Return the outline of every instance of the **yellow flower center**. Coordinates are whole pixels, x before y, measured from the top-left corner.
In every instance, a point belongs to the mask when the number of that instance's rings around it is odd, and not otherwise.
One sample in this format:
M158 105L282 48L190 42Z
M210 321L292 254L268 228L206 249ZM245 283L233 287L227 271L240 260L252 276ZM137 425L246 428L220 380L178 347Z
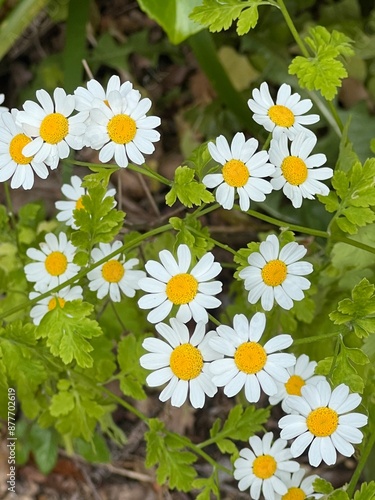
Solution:
M255 342L246 342L238 346L234 355L234 359L235 363L239 370L248 374L253 374L259 372L263 368L266 363L267 359L267 355L263 347L259 344Z
M50 144L56 144L60 142L65 138L69 131L69 123L67 118L60 113L51 113L45 117L41 123L40 128L40 135L44 141Z
M198 289L198 283L196 279L191 275L187 273L181 273L174 276L168 281L166 289L166 293L168 298L173 304L178 305L186 304L192 301L195 297L197 293Z
M23 149L27 144L31 142L31 139L24 134L20 133L13 137L10 143L9 148L9 153L11 157L15 163L24 165L29 164L33 157L27 157L22 154Z
M282 172L284 177L289 184L297 186L305 182L308 176L308 170L305 163L301 158L294 156L287 156L283 161L281 167Z
M257 477L261 479L267 479L271 477L275 472L277 468L277 464L275 460L272 456L268 455L261 455L256 458L253 463L253 474Z
M54 297L52 298L51 298L48 304L48 310L50 311L56 308L58 302L60 307L63 308L66 302L63 298L59 297L56 298Z
M241 160L232 159L226 163L223 167L222 172L225 182L229 185L233 187L243 187L247 182L250 174L245 164Z
M285 388L287 393L290 395L294 395L301 396L301 389L305 384L305 382L300 376L296 375L292 375L289 379L285 384Z
M75 209L80 210L84 209L84 206L82 200L82 195L76 202L76 204Z
M126 144L130 142L134 139L137 130L136 126L136 122L129 116L124 114L119 114L110 119L107 126L107 131L109 136L112 141L118 144Z
M286 494L282 496L282 500L304 500L306 497L306 495L302 489L297 487L292 487L290 488L289 488L287 493Z
M279 259L275 259L270 261L262 268L261 273L262 278L265 284L268 286L276 287L283 283L287 276L287 267L285 263Z
M281 105L274 105L269 108L268 113L269 118L277 125L281 127L291 127L295 121L295 117L292 111L288 107Z
M103 265L102 270L102 275L104 280L111 283L118 283L122 278L124 276L125 270L122 264L117 260L112 259L114 260L110 260Z
M66 257L61 251L55 251L50 253L47 257L45 261L45 267L48 273L53 276L59 276L65 272L67 268L68 262Z
M198 377L202 370L203 366L203 358L199 349L188 343L185 343L175 348L171 354L170 359L170 367L172 371L179 379L186 380L190 380Z
M337 412L330 408L326 407L320 407L310 412L306 420L306 424L308 428L311 433L318 437L326 437L331 435L337 429L338 423L338 416Z

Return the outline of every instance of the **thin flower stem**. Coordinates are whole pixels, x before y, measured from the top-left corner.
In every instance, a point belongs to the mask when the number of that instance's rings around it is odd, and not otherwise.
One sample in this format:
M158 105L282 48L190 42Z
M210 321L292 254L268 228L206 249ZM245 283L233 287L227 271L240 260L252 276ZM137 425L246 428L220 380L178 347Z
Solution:
M87 275L90 271L103 264L117 255L133 248L143 241L148 238L172 229L170 223L165 225L151 230L135 238L130 242L123 245L121 247L105 257L77 273L77 275L48 291L38 296L8 310L0 314L0 321L9 316L28 307L33 305L39 301L62 289L75 283Z
M105 387L101 387L101 390L106 394L114 401L127 410L132 413L139 418L139 419L148 424L149 419L141 412L129 403L120 397L116 395L111 391Z
M285 5L283 0L277 0L277 4L286 22L289 29L300 49L302 53L306 58L310 58L310 55L295 26L293 22Z
M342 342L342 337L341 333L340 333L337 338L335 348L329 373L327 374L327 378L331 381L332 376L335 369L338 355L339 355L340 349Z
M208 314L210 321L216 325L216 326L220 326L221 325L220 321L215 318L215 317L210 314Z
M328 101L329 108L333 117L342 134L344 127L341 119L337 112L337 111L332 101Z
M302 345L321 341L325 341L328 338L334 338L339 336L340 335L345 336L345 334L340 334L340 332L331 332L326 334L308 337L307 338L299 339L293 341L293 345Z
M206 237L206 239L215 245L233 254L233 255L237 255L235 254L238 253L229 246L230 245L224 244L210 237ZM187 225L187 229L191 232L198 235L199 237L201 234L201 233L195 229Z
M354 493L356 486L358 482L363 469L367 461L374 446L375 442L375 432L371 432L369 435L369 439L365 448L362 454L359 462L354 472L350 481L347 489L347 493L349 498L353 498Z

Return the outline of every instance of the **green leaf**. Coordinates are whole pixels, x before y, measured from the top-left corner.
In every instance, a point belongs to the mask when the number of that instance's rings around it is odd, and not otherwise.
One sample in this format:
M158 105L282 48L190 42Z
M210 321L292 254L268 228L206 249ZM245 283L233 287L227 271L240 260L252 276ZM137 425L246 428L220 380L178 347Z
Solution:
M164 425L159 419L153 418L148 421L149 425L149 430L145 435L147 456L146 457L146 467L150 467L154 465L158 465L157 472L157 482L162 485L168 481L170 488L186 492L191 490L191 485L196 476L196 471L190 464L194 463L197 458L194 454L188 451L184 451L185 443L187 439L170 433L166 430Z
M319 477L314 480L313 485L314 491L317 493L321 493L327 495L333 491L334 489L331 483Z
M73 211L74 218L75 222L79 229L73 232L71 238L72 243L80 250L78 260L81 265L87 264L89 257L89 253L94 245L101 242L106 243L111 243L122 227L125 213L114 208L114 198L106 195L107 189L104 187L107 177L102 171L99 178L94 180L91 178L85 180L84 183L88 183L87 194L82 196L83 209L77 209ZM86 263L82 256L86 253Z
M249 406L245 409L240 405L236 405L229 413L227 418L222 427L220 419L217 419L210 431L210 436L215 439L215 442L222 453L236 453L237 449L231 440L237 440L246 441L253 435L263 429L263 424L268 420L270 412L268 409L256 409L255 406Z
M313 52L313 57L308 57L298 56L294 58L288 69L289 73L293 75L297 75L300 86L309 90L318 90L328 100L332 100L335 96L343 78L347 77L347 72L342 62L336 58L353 54L351 46L352 40L342 33L334 30L330 34L327 29L321 26L317 26L309 29L309 36L305 40Z
M202 183L198 183L194 178L194 170L186 166L179 166L175 172L175 177L171 189L167 194L165 198L167 205L172 206L178 198L183 205L190 208L194 205L200 206L202 202L207 203L213 202L215 198L206 188Z
M93 365L93 360L89 353L94 349L87 339L102 335L102 331L97 322L86 317L92 313L94 306L79 300L74 300L65 304L63 308L57 307L45 315L37 329L38 338L42 337L47 339L46 343L54 356L60 357L65 364L70 364L74 358L78 365L84 368L89 368Z
M346 298L339 302L337 310L330 313L329 317L337 325L347 324L348 328L353 328L357 336L361 338L366 337L375 332L375 286L369 282L365 277L353 288L351 295L351 299Z
M96 433L93 437L92 441L89 443L79 438L76 439L74 445L76 450L87 462L92 463L106 463L110 462L111 457L109 449L107 444L105 440L101 434Z
M187 244L192 252L193 256L200 258L206 253L212 249L214 245L209 239L210 237L208 226L202 227L201 222L195 217L193 215L187 214L184 220L177 217L170 218L169 221L174 229L178 231L174 245L175 249L181 244Z
M194 480L192 484L192 488L197 489L201 489L203 488L202 492L197 495L196 500L211 500L211 493L215 495L216 498L218 498L220 493L219 491L219 487L215 480L215 476L214 474L207 478L199 478Z
M340 349L336 358L328 357L323 360L319 361L315 371L316 374L326 375L324 376L330 375L334 386L344 383L349 386L352 391L362 393L364 388L364 379L358 374L357 369L354 365L364 365L370 362L366 354L360 349L346 347L342 339L340 339Z
M148 372L140 366L139 359L144 352L142 348L143 336L136 338L134 334L129 334L122 339L118 346L118 360L121 371L118 376L120 381L120 388L123 393L138 400L144 399L146 398L146 394L143 389Z
M173 44L179 44L187 38L203 28L193 21L195 20L189 19L189 15L193 8L200 4L201 0L186 0L182 2L178 0L165 0L161 2L158 0L139 0L139 4L142 10L145 11L150 18L155 20L165 31Z
M269 3L261 0L250 0L246 2L242 2L242 0L203 0L203 4L195 8L190 15L191 19L209 28L210 32L217 32L229 29L233 22L238 20L237 29L237 34L240 35L246 34L250 29L256 26L258 19L258 5Z
M375 497L375 481L371 481L370 483L363 483L361 486L360 490L356 491L354 495L354 500L373 500Z
M28 324L22 325L21 321L14 321L7 325L5 329L0 329L0 373L5 374L5 380L8 380L12 386L15 384L17 388L17 397L21 402L24 413L30 418L35 418L40 410L39 404L35 395L41 385L49 377L41 358L36 356L35 347L37 343L35 329L34 325Z

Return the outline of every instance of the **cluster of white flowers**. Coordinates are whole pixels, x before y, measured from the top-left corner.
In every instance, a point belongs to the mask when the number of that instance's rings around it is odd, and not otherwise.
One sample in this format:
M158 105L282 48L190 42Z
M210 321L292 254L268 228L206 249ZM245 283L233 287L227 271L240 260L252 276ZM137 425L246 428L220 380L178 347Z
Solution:
M86 89L78 86L73 95L67 95L62 88L56 88L52 97L43 89L36 91L37 103L28 99L23 105L23 110L12 109L10 113L6 108L0 108L0 182L11 178L11 188L31 189L34 183L34 173L44 180L49 174L48 166L52 170L57 168L59 161L68 157L71 149L80 151L85 145L99 151L99 160L106 163L113 158L118 166L127 167L129 160L139 165L145 162L144 155L154 152L154 142L159 141L160 135L154 128L160 125L160 118L146 115L152 105L150 99L141 97L140 93L128 82L121 84L118 76L114 75L110 79L105 90L96 80L89 81Z
M234 315L232 326L222 325L206 333L210 310L220 307L221 301L216 297L222 290L222 283L216 279L222 269L210 251L196 261L187 244L178 245L175 256L168 250L159 251L159 261L150 260L145 263L145 271L134 269L140 262L135 258L126 259L121 250L122 242L101 243L91 251L90 270L79 275L80 268L75 262L76 249L64 232L47 234L39 249L29 248L26 255L33 261L25 266L26 279L35 284L29 298L33 300L70 280L75 286L67 286L37 302L29 314L37 326L48 312L70 301L83 299L83 288L70 279L78 276L81 282L87 274L87 287L100 299L107 297L119 303L122 294L134 298L138 289L145 293L138 299L138 308L148 310L147 318L161 338L149 337L142 342L146 353L140 359L141 366L151 371L146 380L150 387L165 386L158 397L179 408L188 400L194 408L200 408L222 388L226 396L233 397L243 390L247 402L257 403L264 392L272 405L280 403L286 415L280 419L281 438L275 440L272 432L249 438L250 448L243 448L234 464L234 475L241 491L249 488L251 498L258 500L263 493L265 500L298 500L309 496L319 498L312 485L316 475L304 478L305 472L293 458L299 457L309 446L308 456L310 464L315 467L323 461L329 465L336 463L337 452L350 457L364 436L359 429L368 423L363 413L352 413L362 400L358 394L349 394L349 389L344 383L333 389L325 378L314 374L316 364L304 354L298 357L283 351L291 347L293 340L289 334L280 334L263 341L266 325L266 314L257 311L250 319L243 314ZM88 81L87 88L78 87L72 96L57 88L52 98L43 89L36 93L39 104L26 100L22 111L0 109L0 181L12 178L11 187L32 188L35 173L43 179L72 150L87 146L100 151L99 160L106 163L113 158L119 167L126 167L130 161L141 165L145 160L143 155L152 153L160 134L154 130L160 123L159 117L145 116L152 104L127 82L121 84L118 76L112 76L105 89L95 80ZM328 187L320 181L332 177L332 168L320 168L326 161L325 154L310 154L317 143L315 135L304 126L318 122L318 115L305 115L312 107L311 101L292 93L289 85L282 85L274 102L265 82L248 102L256 121L272 134L269 151L257 151L258 142L237 132L230 145L222 135L207 145L212 158L222 166L221 173L210 173L202 179L208 188L216 188L216 199L226 209L232 209L237 189L240 209L249 211L251 201L262 202L271 191L281 189L297 209L305 198L313 199L315 194L328 194ZM251 304L259 303L264 311L270 311L276 303L285 310L292 309L294 301L300 301L311 284L305 276L313 272L312 264L302 260L308 249L294 241L281 247L277 235L269 235L248 258L248 265L239 272ZM83 197L88 194L77 175L61 187L66 200L56 201L57 219L74 230L80 230L74 213L84 209ZM115 189L109 189L104 197L115 197ZM192 335L187 324L192 320L196 323ZM294 440L289 449L287 440ZM169 317L169 324L162 322Z
M236 133L230 145L224 136L217 137L216 143L210 142L208 148L212 158L222 166L221 173L209 173L201 181L209 188L217 188L215 194L217 202L226 209L232 209L234 202L235 194L237 190L241 210L246 211L250 209L250 200L261 203L271 191L283 189L285 196L290 199L295 208L301 207L303 198L313 199L316 194L327 195L330 189L320 181L332 178L333 170L327 167L320 168L326 161L326 157L323 153L310 155L318 140L313 132L303 126L317 123L320 117L316 114L304 115L313 106L310 99L302 99L298 93L291 94L291 87L284 83L278 91L275 104L271 96L267 83L263 82L259 89L253 89L253 98L248 101L249 108L254 112L253 119L272 134L269 151L256 152L259 142L253 138L246 141L243 133Z

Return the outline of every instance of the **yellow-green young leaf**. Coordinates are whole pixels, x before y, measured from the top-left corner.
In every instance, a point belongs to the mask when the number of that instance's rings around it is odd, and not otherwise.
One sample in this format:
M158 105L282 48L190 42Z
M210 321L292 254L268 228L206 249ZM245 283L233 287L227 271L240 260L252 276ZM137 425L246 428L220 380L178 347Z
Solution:
M89 353L94 349L88 340L101 335L102 331L98 323L94 320L87 318L92 312L94 307L93 305L77 300L65 303L63 308L58 305L44 316L40 324L37 328L37 334L38 338L46 338L46 343L54 356L60 357L65 364L71 363L74 359L80 367L87 368L92 366L93 360Z
M146 377L149 372L144 369L140 366L139 359L144 352L142 348L143 336L136 338L133 334L129 334L120 341L118 348L118 362L121 370L119 374L120 388L124 394L139 400L146 398L146 394L143 389Z
M195 478L197 474L194 468L190 465L196 461L197 457L193 453L184 450L185 446L184 441L188 440L179 436L175 436L167 431L163 423L159 420L155 418L148 421L149 426L149 430L145 435L147 453L145 462L147 467L157 465L157 482L162 485L168 482L171 489L176 489L182 491L190 491L192 482Z
M360 490L357 490L354 495L354 500L373 500L375 497L375 481L371 481L371 482L362 484Z
M309 90L318 90L328 100L332 100L336 94L338 89L341 85L341 80L347 76L347 72L341 61L336 58L342 55L349 55L353 53L351 46L352 40L342 33L334 30L331 34L325 27L317 26L309 29L309 35L305 40L310 47L313 53L313 57L307 57L299 56L295 57L289 67L289 73L298 77L300 86Z
M113 168L105 167L95 167L91 166L90 169L94 173L85 176L82 183L82 187L91 189L100 186L106 189L109 183L110 178L113 173L120 169L117 167L111 167Z
M207 226L203 227L198 219L188 213L184 220L177 217L170 218L169 221L174 229L178 231L175 243L175 249L181 244L188 244L193 256L200 258L206 253L212 249L214 245L209 239L210 234Z
M214 201L214 196L206 188L202 183L198 183L194 178L194 170L186 166L179 166L176 170L174 179L171 190L167 194L165 198L167 205L171 206L175 203L177 199L184 205L190 208L194 205L200 206L203 203L209 203Z
M331 483L319 477L315 479L313 483L313 487L315 492L320 493L327 495L333 491L334 489Z
M35 326L30 324L23 325L20 321L14 321L7 325L4 329L0 329L0 373L3 373L11 386L16 387L17 395L17 399L21 402L23 411L28 418L32 419L36 417L40 409L37 399L35 395L42 383L47 380L48 374L42 358L37 357L35 349L37 342L36 337Z
M339 325L347 323L350 328L354 328L354 331L359 338L366 337L375 332L375 286L369 282L365 277L353 288L351 295L351 299L346 298L339 302L337 310L330 313L329 317L334 323Z
M242 11L239 17L237 25L237 34L240 36L245 34L249 32L253 28L257 25L258 20L259 16L258 11L258 6L263 2L259 1L254 3L254 5L252 5L248 8Z
M194 8L189 17L194 21L208 27L211 32L217 32L229 29L234 20L238 19L242 10L247 6L240 0L203 0L203 4Z
M216 481L217 476L213 473L210 477L206 478L199 478L194 480L192 484L192 489L201 489L203 488L202 492L197 495L196 500L211 500L211 492L217 499L219 496L219 487Z

